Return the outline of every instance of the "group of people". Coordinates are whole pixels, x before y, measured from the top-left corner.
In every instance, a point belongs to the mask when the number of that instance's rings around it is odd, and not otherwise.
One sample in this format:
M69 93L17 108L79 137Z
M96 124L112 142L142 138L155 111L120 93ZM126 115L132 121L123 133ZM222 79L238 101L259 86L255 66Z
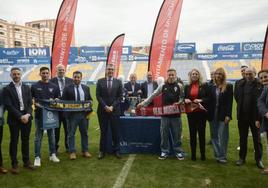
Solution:
M146 106L157 96L161 93L163 105L179 104L184 103L186 104L191 103L199 104L204 108L198 108L187 114L190 137L191 156L191 160L196 161L196 156L197 134L199 139L200 155L200 160L206 160L205 149L205 133L206 121L209 121L211 141L216 161L221 164L227 164L227 153L229 137L229 123L232 118L232 106L234 97L237 103L237 115L240 143L239 159L235 162L237 166L244 165L246 161L248 136L250 127L254 145L256 165L259 169L264 169L262 158L262 147L260 135L261 131L267 131L268 127L268 85L268 74L268 70L261 70L258 74L258 79L254 67L242 66L241 69L242 78L236 82L233 91L233 85L227 82L226 73L223 68L219 68L211 72L211 81L207 82L203 82L201 72L196 69L192 69L189 73L189 82L183 87L176 79L176 69L169 69L167 73L168 77L165 83L157 88L150 96L137 106L142 107ZM158 159L165 159L170 155L168 135L170 129L172 134L173 148L176 157L181 161L184 157L184 153L181 147L181 123L180 114L166 115L161 116L161 124L160 128L161 134L161 154ZM263 170L262 173L267 173L267 170Z
M92 101L89 88L88 86L81 84L82 78L82 72L78 71L73 72L73 79L65 77L65 67L62 65L57 65L57 77L50 79L50 71L48 67L40 67L39 74L41 79L30 87L22 82L22 71L17 67L11 68L10 75L12 80L9 85L0 90L1 108L0 144L2 143L3 131L3 126L4 122L3 117L4 110L8 111L7 122L8 126L9 124L10 136L9 154L11 159L11 167L10 172L14 174L20 174L17 156L17 151L19 136L21 134L21 148L23 163L23 167L32 170L41 165L41 151L42 139L44 131L43 112L40 102L47 99L52 100L83 101ZM67 152L69 152L71 161L72 160L76 159L75 134L77 126L78 127L81 135L81 144L82 156L87 158L91 157L88 148L88 112L84 111L79 111L77 112L59 112L59 125L63 124L65 135L65 148ZM57 128L47 129L49 152L49 160L53 162L60 162L60 159L56 156L59 148L60 130L60 126ZM34 119L35 123L34 153L35 157L34 164L30 163L29 148L29 143L32 121ZM0 173L7 173L7 170L3 166L1 147L0 148ZM32 112L33 110L32 105L34 105L35 111L34 117Z
M129 83L124 84L114 76L114 65L107 64L105 77L98 80L96 90L96 97L98 101L97 113L101 132L98 159L103 159L107 153L107 138L109 125L112 133L112 147L115 157L120 159L119 126L119 118L122 113L122 96L133 97L140 97L146 99L137 105L137 108L145 107L153 103L153 99L161 94L161 105L175 105L195 103L202 107L195 109L187 115L190 137L191 160L196 161L197 134L199 139L200 157L202 161L206 160L205 135L206 121L209 121L211 141L217 163L227 164L227 152L229 137L229 123L232 118L232 105L234 96L237 103L237 116L240 140L239 160L235 164L239 166L245 164L247 151L247 140L249 128L251 129L254 146L256 164L258 168L265 169L262 160L262 147L260 137L260 129L268 131L268 85L268 71L264 70L260 71L257 79L255 69L245 66L241 67L242 78L235 83L234 92L232 84L227 83L226 73L223 68L219 68L212 72L210 82L204 82L201 73L198 69L193 69L188 73L189 81L185 86L178 77L175 69L171 68L167 71L167 79L162 83L157 84L153 79L151 71L147 73L147 79L143 84L138 84L136 74L131 74ZM5 108L8 113L7 122L10 132L10 141L9 152L12 167L10 171L14 174L19 174L17 155L17 148L20 133L21 137L23 167L32 170L41 165L41 147L44 130L42 109L39 102L46 99L73 101L92 101L89 87L81 83L82 79L82 72L78 71L73 72L73 78L65 77L65 69L64 65L57 65L57 77L50 79L50 70L46 67L41 67L39 73L41 79L30 87L21 81L22 73L19 68L13 67L10 72L12 81L0 92L0 138L0 146L2 142L4 121L3 116ZM49 160L53 162L61 162L57 155L59 144L61 123L64 127L65 139L65 149L69 154L69 159L74 160L78 157L75 145L75 134L78 126L81 137L81 146L82 156L86 158L93 157L89 152L88 141L88 129L89 123L87 110L75 112L59 112L59 127L47 130L49 150ZM161 152L159 159L164 160L171 154L169 137L171 132L173 152L179 160L183 160L185 156L182 146L182 127L181 114L177 114L165 114L161 116L160 134L161 138ZM35 132L34 149L35 156L34 165L31 164L29 154L29 141L31 129L31 123L34 118L36 128ZM0 147L0 173L8 173L3 166L2 155ZM35 115L33 119L32 104L35 109Z

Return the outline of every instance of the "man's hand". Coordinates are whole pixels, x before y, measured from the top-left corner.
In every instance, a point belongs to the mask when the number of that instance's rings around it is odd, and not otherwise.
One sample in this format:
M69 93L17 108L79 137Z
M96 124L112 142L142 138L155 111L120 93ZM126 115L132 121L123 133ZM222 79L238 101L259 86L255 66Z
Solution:
M255 124L256 128L260 128L260 121L255 121Z
M29 121L30 114L24 114L26 115L22 115L21 118L21 122L25 124L27 124Z
M144 106L143 102L142 102L138 104L137 107L138 108L140 108Z
M265 116L268 120L268 111L265 115Z
M192 102L197 103L201 103L203 101L200 99L196 99Z
M230 117L226 116L224 122L226 125L229 123L230 119Z
M193 102L189 99L184 99L184 102L187 104Z
M105 108L104 108L107 113L111 113L110 107L109 106L105 106Z

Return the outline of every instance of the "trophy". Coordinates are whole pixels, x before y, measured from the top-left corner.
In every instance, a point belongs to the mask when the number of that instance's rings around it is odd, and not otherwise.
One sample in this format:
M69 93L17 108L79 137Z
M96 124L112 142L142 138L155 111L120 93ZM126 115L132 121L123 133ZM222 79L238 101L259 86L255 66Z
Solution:
M136 106L140 103L141 99L140 96L132 96L134 97L129 97L127 98L129 102L129 107L128 112L130 116L135 116L136 114Z

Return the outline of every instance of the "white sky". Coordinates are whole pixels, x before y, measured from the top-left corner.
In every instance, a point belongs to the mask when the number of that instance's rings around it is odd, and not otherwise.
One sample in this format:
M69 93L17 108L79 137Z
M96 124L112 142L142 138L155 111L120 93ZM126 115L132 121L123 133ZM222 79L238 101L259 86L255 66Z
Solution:
M184 0L177 35L177 39L183 42L197 42L197 51L201 52L212 47L212 43L223 42L234 42L263 41L268 20L268 0ZM163 0L78 0L78 6L75 23L75 29L76 45L80 46L85 45L109 45L118 34L126 33L124 45L149 45L151 40L152 33L157 15ZM12 22L16 22L20 24L30 21L42 19L49 19L56 18L62 0L0 0L0 18Z

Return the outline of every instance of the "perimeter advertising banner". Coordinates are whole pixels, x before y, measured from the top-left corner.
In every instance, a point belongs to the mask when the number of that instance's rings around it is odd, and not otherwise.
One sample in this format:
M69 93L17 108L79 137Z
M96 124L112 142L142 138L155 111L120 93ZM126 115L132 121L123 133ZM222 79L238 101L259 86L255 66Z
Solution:
M214 54L225 53L239 53L240 51L240 43L214 43L213 46L213 52Z
M196 43L176 43L175 46L174 53L195 53L196 51Z
M24 57L24 48L0 48L0 59L9 58L15 58Z
M53 78L56 74L56 68L58 64L62 64L66 67L68 63L69 52L73 34L74 22L76 13L77 5L77 1L79 0L63 0L62 4L60 8L56 22L54 34L54 36L52 48L51 67L52 76Z
M164 0L159 12L155 26L154 31L152 38L150 50L148 70L152 72L154 80L160 76L166 77L167 71L170 67L173 54L174 47L176 39L176 35L180 16L182 5L183 0Z
M47 46L47 48L25 48L25 52L27 57L50 57L50 50Z
M258 52L262 52L264 44L263 42L244 42L242 43L242 47L241 51L247 53Z

